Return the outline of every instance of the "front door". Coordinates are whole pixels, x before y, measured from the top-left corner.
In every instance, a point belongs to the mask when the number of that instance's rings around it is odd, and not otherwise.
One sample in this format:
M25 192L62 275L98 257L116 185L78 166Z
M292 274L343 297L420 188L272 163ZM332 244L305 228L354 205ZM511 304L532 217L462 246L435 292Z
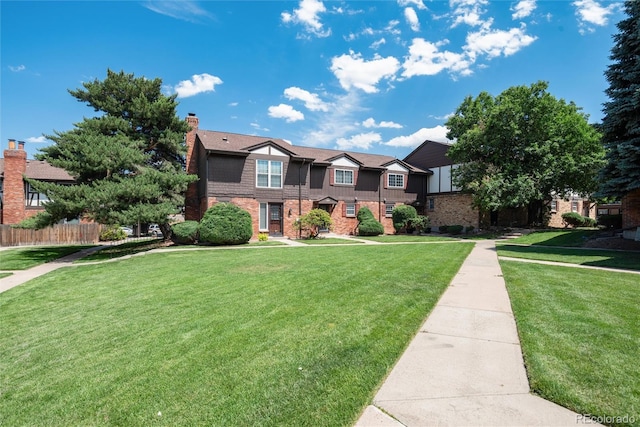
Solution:
M282 218L283 204L269 204L269 235L282 235Z

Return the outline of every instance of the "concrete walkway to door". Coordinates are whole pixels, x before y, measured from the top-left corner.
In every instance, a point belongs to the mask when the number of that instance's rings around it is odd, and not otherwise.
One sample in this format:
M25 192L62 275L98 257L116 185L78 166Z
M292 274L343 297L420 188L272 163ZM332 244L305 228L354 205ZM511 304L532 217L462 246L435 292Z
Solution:
M514 318L499 263L494 241L478 241L430 315L404 353L356 424L357 427L390 426L574 426L580 419L578 414L529 393L529 387Z

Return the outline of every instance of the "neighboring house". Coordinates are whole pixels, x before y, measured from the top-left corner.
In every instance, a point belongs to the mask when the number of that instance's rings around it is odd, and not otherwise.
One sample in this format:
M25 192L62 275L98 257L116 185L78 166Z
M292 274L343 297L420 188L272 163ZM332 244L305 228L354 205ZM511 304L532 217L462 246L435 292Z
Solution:
M459 224L465 226L473 226L477 228L484 228L490 226L522 226L527 225L528 219L527 209L505 209L498 212L482 212L472 207L472 194L464 193L452 183L452 171L458 166L446 156L451 144L426 140L404 159L405 163L424 170L429 170L433 172L428 178L425 214L430 217L432 226ZM577 212L584 216L595 218L595 205L590 204L588 200L576 195L567 200L559 198L553 198L550 206L550 217L549 226L556 227L563 227L562 214L566 212Z
M44 210L43 204L48 200L47 195L33 191L29 184L24 181L24 177L44 181L59 182L71 184L75 181L65 170L51 166L47 162L35 160L28 160L24 146L24 142L18 142L16 146L16 140L9 140L8 150L4 150L4 158L0 158L0 224L15 224Z
M198 129L199 119L191 113L186 120L192 129L186 136L187 150L187 172L199 175L199 181L188 188L185 205L185 220L199 220L208 208L219 202L231 202L248 211L253 219L254 237L261 233L277 236L297 237L299 233L294 224L297 218L315 208L325 209L332 217L334 231L339 234L354 234L357 226L356 214L360 208L366 206L383 225L386 233L394 233L390 212L396 206L402 204L419 205L425 201L427 171L410 165L394 157L345 151L296 146L280 139Z

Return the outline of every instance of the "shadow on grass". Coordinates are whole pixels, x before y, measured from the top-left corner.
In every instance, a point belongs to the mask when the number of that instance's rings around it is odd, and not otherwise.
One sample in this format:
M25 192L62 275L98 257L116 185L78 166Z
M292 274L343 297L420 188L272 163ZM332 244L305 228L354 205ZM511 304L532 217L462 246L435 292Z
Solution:
M48 246L10 249L2 252L2 270L21 270L26 269L55 260L94 246L92 245L78 245L76 246L56 246L52 247Z
M585 249L577 248L555 247L527 246L505 244L501 244L497 246L499 256L539 260L560 262L591 266L635 270L640 270L640 252Z
M561 230L543 230L534 232L512 240L513 243L518 243L534 245L554 246L573 247L582 247L588 239L600 233L600 230L586 229L565 229Z

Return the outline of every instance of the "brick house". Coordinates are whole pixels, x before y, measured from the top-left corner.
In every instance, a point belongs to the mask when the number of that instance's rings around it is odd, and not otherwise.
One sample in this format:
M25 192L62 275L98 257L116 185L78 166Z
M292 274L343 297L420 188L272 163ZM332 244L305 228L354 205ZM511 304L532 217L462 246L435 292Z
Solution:
M207 209L218 202L231 202L248 211L253 219L254 238L261 232L276 236L297 237L298 231L294 226L295 219L315 208L323 209L331 214L334 231L339 234L353 234L357 225L356 212L366 205L383 225L386 233L394 233L390 212L396 205L405 204L419 205L425 199L427 171L410 165L394 157L328 149L296 146L280 139L198 129L199 119L191 113L186 119L191 128L186 136L187 152L187 171L200 177L199 181L191 185L187 191L185 206L185 220L200 220Z
M47 196L32 189L28 183L24 181L24 177L45 181L60 182L71 184L75 181L65 170L52 166L46 162L35 160L28 160L24 146L24 142L17 142L10 139L8 149L3 152L4 157L0 159L0 224L15 224L44 210L43 204L48 200Z
M452 172L458 166L446 156L451 144L427 140L404 158L404 162L418 168L434 172L427 178L427 193L424 213L430 217L433 226L457 224L479 228L484 228L492 225L503 226L523 226L528 224L528 214L526 208L516 209L505 209L498 212L482 212L472 207L472 195L461 191L452 183ZM561 215L566 212L577 212L584 216L595 218L595 205L580 196L574 196L567 200L559 198L553 198L551 202L549 227L564 227Z

